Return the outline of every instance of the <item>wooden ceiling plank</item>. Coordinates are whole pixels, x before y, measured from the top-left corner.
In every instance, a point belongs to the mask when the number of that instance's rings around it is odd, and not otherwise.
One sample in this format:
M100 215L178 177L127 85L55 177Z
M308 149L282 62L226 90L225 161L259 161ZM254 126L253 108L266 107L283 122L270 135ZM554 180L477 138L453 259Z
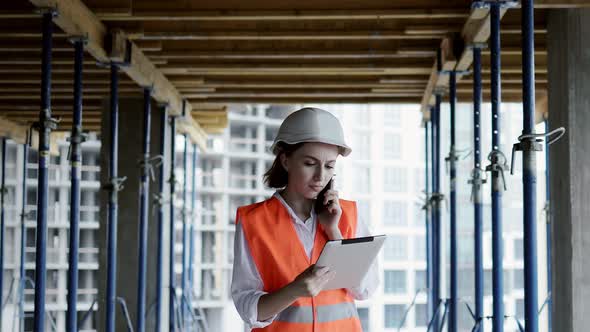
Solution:
M91 11L79 0L29 0L32 4L38 7L55 7L59 13L53 20L63 31L70 35L86 36L88 41L85 49L99 61L108 62L111 58L107 54L104 42L106 35L106 28L97 16ZM167 79L143 53L136 45L130 42L131 64L121 68L124 72L142 87L150 86L154 88L153 97L160 102L168 103L171 114L181 115L182 109L182 97L175 88ZM198 135L198 125L192 118L184 116L181 122L187 122L184 127L191 136L192 141L206 148L203 137ZM125 39L121 32L116 32L112 39L115 41ZM119 42L111 49L118 50ZM187 114L190 114L190 105L188 105ZM196 128L190 128L193 124Z

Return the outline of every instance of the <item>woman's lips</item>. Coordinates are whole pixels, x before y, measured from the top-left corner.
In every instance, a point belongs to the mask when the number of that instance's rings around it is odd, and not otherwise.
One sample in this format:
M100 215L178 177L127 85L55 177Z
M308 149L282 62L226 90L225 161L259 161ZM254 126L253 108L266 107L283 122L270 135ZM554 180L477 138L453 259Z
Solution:
M311 188L316 191L320 191L324 188L321 186L308 186Z

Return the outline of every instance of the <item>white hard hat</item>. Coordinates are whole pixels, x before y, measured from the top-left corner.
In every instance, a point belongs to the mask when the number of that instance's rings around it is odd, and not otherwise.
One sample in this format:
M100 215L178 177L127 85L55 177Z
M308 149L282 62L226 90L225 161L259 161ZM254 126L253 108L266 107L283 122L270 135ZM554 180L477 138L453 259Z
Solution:
M270 149L276 156L279 152L278 143L283 142L290 145L305 142L319 142L338 146L340 155L346 156L350 154L351 148L345 143L343 131L342 127L338 119L332 114L324 110L318 108L306 107L292 113L282 122L276 137Z

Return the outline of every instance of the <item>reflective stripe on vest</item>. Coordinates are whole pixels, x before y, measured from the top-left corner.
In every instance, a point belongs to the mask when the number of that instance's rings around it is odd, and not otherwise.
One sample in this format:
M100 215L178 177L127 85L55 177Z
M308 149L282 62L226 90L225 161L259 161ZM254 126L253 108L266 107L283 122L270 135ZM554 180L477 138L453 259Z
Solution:
M349 302L334 304L316 306L317 320L318 323L324 323L343 319L354 318L358 318L358 314L354 304ZM278 321L293 323L313 323L313 306L290 306L282 311L275 320Z

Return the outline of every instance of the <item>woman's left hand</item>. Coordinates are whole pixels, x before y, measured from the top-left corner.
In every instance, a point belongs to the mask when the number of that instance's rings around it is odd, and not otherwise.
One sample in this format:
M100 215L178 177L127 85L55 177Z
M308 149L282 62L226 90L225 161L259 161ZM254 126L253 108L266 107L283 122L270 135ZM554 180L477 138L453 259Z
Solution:
M319 222L322 227L324 231L328 236L330 240L337 240L342 238L341 232L338 227L340 219L342 214L342 210L339 202L338 191L334 190L327 190L324 197L324 201L322 203L325 207L322 213L318 215Z

